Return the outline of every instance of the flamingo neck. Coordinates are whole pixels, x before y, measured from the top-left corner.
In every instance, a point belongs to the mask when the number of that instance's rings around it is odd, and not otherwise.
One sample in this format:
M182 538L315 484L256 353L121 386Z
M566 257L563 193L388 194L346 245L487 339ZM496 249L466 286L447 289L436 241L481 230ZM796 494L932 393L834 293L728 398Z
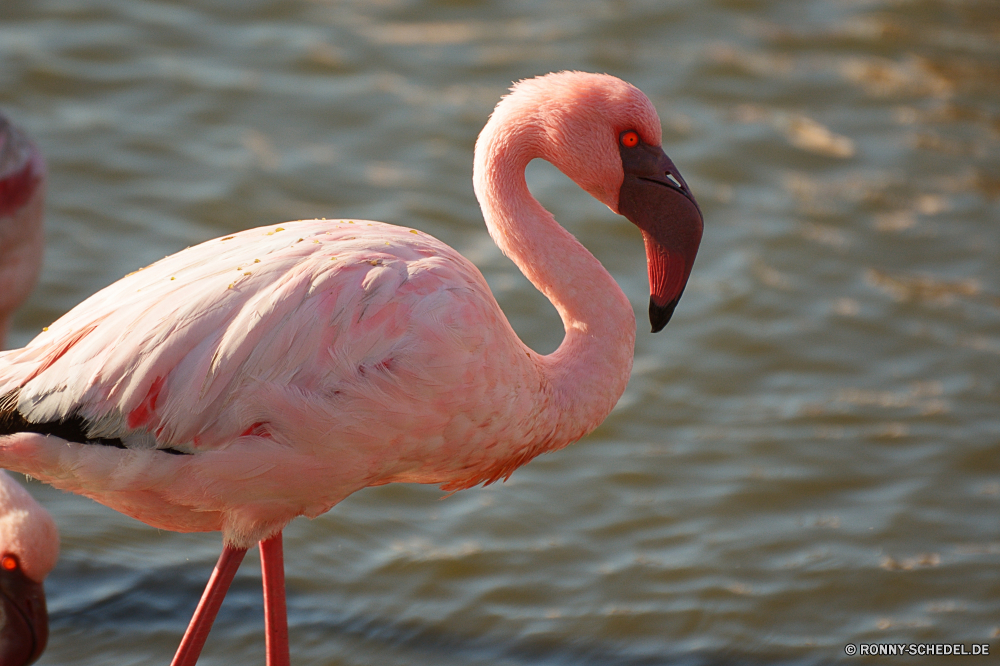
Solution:
M31 178L22 178L16 185L22 189L17 194L25 195L27 199L18 202L19 206L13 210L0 209L0 350L5 349L5 342L13 312L27 299L38 278L41 267L44 244L43 220L45 192L44 166L35 167L33 162L24 170Z
M546 357L532 354L551 394L552 422L559 423L552 448L567 445L597 427L608 415L624 391L631 372L636 330L635 316L629 301L601 263L563 227L529 192L525 178L526 165L536 157L546 158L547 149L541 132L522 127L509 131L495 114L477 141L473 181L489 232L501 250L553 304L564 324L565 336L557 350Z

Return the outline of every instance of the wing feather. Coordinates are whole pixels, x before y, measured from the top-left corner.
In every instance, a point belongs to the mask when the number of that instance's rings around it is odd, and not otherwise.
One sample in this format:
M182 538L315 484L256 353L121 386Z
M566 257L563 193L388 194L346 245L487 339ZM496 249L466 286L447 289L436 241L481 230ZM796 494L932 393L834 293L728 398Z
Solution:
M93 422L93 432L148 448L152 432L158 446L184 450L218 446L244 431L247 417L236 406L241 392L256 382L293 384L307 390L353 377L368 357L384 355L405 335L412 303L400 302L398 290L416 273L434 283L444 261L448 280L483 280L476 270L454 251L430 237L386 224L370 223L361 239L358 227L337 220L288 223L276 229L254 229L192 247L134 273L98 293L57 321L25 348L4 355L0 364L0 394L21 386L18 408L31 422L47 422L79 415ZM430 287L422 283L410 292L413 298L425 298ZM384 245L372 242L373 233L386 240Z

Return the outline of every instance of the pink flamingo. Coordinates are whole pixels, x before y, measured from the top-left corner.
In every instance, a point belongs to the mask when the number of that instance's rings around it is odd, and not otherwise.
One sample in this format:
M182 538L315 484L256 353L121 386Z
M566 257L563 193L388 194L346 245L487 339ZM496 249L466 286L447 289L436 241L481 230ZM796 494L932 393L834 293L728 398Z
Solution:
M54 521L20 484L0 469L0 665L21 666L34 662L46 647L48 633L48 623L43 585L44 580L58 559L59 539ZM37 278L41 263L43 240L42 226L46 171L40 152L27 137L0 114L0 349L2 349L12 312L26 299Z
M44 243L43 222L46 176L46 168L40 152L27 136L0 114L0 349L6 339L11 315L27 298L37 280L41 266Z
M48 512L38 504L24 488L0 469L0 615L0 664L7 666L25 666L34 662L46 648L48 634L48 620L43 585L43 581L57 561L59 552L59 538L55 524Z
M689 188L661 147L661 126L653 105L638 89L612 76L564 71L521 82L499 103L475 145L474 184L489 232L501 249L554 304L565 327L565 339L553 354L541 356L518 340L477 268L445 244L415 229L362 220L310 220L244 231L184 250L122 279L78 305L23 348L0 354L0 462L60 488L82 494L158 528L185 532L222 530L224 546L218 563L172 664L195 664L226 590L248 547L261 543L268 665L289 664L280 531L296 516L319 516L358 489L395 482L433 483L450 492L503 479L537 455L569 445L602 423L622 394L631 372L636 323L630 303L607 271L528 193L523 170L534 157L548 160L604 204L635 222L644 236L651 287L650 318L654 332L666 325L688 279L702 233L702 217Z

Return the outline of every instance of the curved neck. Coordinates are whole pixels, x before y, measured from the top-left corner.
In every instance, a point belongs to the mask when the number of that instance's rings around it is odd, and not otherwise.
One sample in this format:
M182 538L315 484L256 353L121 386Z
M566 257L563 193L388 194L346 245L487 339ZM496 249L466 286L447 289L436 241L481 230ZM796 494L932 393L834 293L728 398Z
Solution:
M547 157L543 137L528 124L517 124L513 129L494 114L477 142L473 181L489 232L501 250L554 305L565 327L565 337L556 351L545 357L532 356L552 393L553 422L559 423L556 446L568 444L594 429L608 415L624 391L631 372L636 326L631 304L599 261L553 218L529 192L524 176L528 162L537 157Z

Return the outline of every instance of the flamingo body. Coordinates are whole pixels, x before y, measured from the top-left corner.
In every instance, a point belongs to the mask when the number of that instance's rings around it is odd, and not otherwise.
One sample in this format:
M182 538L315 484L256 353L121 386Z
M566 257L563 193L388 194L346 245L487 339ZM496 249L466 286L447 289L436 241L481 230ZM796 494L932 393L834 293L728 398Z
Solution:
M530 195L523 171L532 158L547 159L599 200L632 220L644 234L651 289L650 316L654 331L666 325L687 281L702 232L701 212L678 170L662 151L659 119L649 100L636 88L609 75L563 72L521 82L499 103L476 144L474 184L489 232L498 245L555 306L567 333L556 352L540 356L518 340L477 268L448 246L417 230L360 220L309 220L244 231L184 250L126 277L78 305L23 348L0 354L0 464L86 496L157 527L179 531L222 530L224 547L217 570L176 655L174 665L193 665L226 588L247 547L260 541L269 623L268 664L288 664L284 620L280 531L294 516L317 516L360 488L394 482L436 483L451 491L500 480L534 457L574 442L603 422L623 392L631 370L636 324L631 304L602 265Z
M61 488L84 494L159 528L180 531L224 530L232 543L252 544L299 515L317 516L359 488L397 481L440 483L453 490L505 476L521 459L570 440L574 433L560 434L534 353L516 338L477 269L460 255L427 234L371 221L313 220L245 231L190 248L134 273L93 296L52 325L25 348L0 355L0 389L24 421L23 428L75 418L87 424L85 432L59 437L27 431L4 439L4 463Z

